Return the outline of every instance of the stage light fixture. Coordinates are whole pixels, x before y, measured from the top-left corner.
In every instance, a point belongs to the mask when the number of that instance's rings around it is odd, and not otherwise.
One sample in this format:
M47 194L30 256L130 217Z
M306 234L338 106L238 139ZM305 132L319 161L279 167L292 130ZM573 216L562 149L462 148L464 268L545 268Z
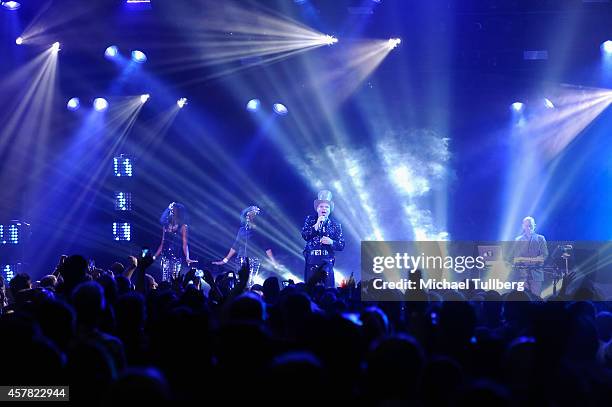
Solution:
M79 109L80 105L80 99L76 97L72 97L67 103L67 109L71 111L75 111Z
M113 159L114 175L117 177L132 177L133 173L133 168L132 161L131 157L124 154L118 155L120 156L115 156Z
M259 99L252 99L247 103L246 107L247 111L249 111L254 112L258 110L261 104L261 103Z
M14 11L18 10L21 6L21 5L19 2L15 1L8 1L6 2L1 2L0 4L6 9L10 11Z
M114 196L114 209L117 211L132 211L132 194L129 192L125 192L115 191Z
M140 100L143 104L147 102L149 100L150 96L150 94L144 94L140 96Z
M109 105L107 100L103 98L95 98L94 101L93 105L95 110L99 112L107 110L108 106Z
M112 46L107 47L104 54L107 59L112 59L118 56L119 52L118 47L114 45L110 45Z
M387 47L392 50L401 44L401 39L399 38L390 38L387 42Z
M16 44L18 45L22 45L24 40L23 39L22 37L17 37L15 41Z
M554 107L555 107L553 103L550 99L546 98L544 98L544 104L546 108L550 109L554 109Z
M11 244L15 245L19 244L20 238L19 228L21 227L21 223L10 223L12 224L0 225L0 244Z
M603 53L608 55L612 55L612 40L607 40L601 44L601 49Z
M17 272L16 269L16 265L8 264L6 264L2 266L2 275L4 278L5 284L7 284L10 282Z
M288 114L288 110L286 106L280 103L276 103L273 105L273 109L276 114L283 116Z
M146 62L147 61L147 57L145 53L139 50L134 50L133 52L132 50L131 56L133 61L141 64Z
M519 102L518 101L513 103L512 103L511 107L515 112L519 112L523 111L525 105L523 104L525 103Z
M131 241L131 224L126 222L113 222L113 237L115 241Z
M57 42L53 43L51 48L53 52L59 52L61 50L61 46L60 42Z
M177 102L177 106L182 109L187 103L187 98L180 98Z
M328 45L332 45L338 42L338 40L336 37L329 35L325 35L324 40L324 42Z

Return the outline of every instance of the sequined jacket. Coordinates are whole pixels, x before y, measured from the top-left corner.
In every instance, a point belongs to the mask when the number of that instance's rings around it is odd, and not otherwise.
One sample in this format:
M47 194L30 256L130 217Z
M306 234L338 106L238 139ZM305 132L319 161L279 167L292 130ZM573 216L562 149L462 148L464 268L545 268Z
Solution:
M332 257L335 251L342 251L345 246L345 241L343 235L341 224L329 218L325 226L318 231L313 228L317 221L317 216L312 215L308 215L305 220L301 232L302 236L306 242L306 245L303 253L306 255L308 253L312 250L327 250ZM333 240L333 245L326 245L319 243L322 236L327 236Z

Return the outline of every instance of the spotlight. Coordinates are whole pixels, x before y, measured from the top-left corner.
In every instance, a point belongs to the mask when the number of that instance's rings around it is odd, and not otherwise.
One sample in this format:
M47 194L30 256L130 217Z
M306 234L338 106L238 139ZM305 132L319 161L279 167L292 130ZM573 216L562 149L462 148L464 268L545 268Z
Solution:
M392 50L393 49L397 47L397 46L401 44L401 39L399 38L392 38L387 41L387 47Z
M187 98L181 98L177 101L177 105L179 108L183 108L187 103Z
M60 47L60 42L57 42L53 43L53 44L51 48L53 51L54 52L59 52L61 48Z
M288 110L286 106L280 103L275 103L273 106L273 111L279 115L283 116L287 114L288 114Z
M608 55L612 55L612 40L607 40L601 44L601 48L602 52Z
M134 62L139 63L141 64L146 62L147 61L147 57L144 52L138 50L134 50L131 54L132 59Z
M260 100L258 99L252 99L247 103L246 108L249 111L254 112L258 110L261 104Z
M512 102L511 108L516 112L521 112L524 108L524 104L521 102L514 102L513 104Z
M144 94L140 96L140 100L143 104L147 102L149 100L150 96L150 94Z
M111 59L115 58L118 54L119 53L118 48L117 46L113 45L108 47L107 47L104 54L107 59Z
M67 103L67 109L71 111L75 111L79 109L80 105L80 99L76 97L72 97Z
M8 1L6 2L1 2L0 4L5 8L8 10L13 11L18 10L21 6L21 4L19 2L15 1Z
M93 105L95 110L99 112L104 111L108 108L108 103L106 99L102 98L95 98L94 101Z
M23 39L22 37L17 37L15 41L16 44L18 45L22 45L24 40Z
M325 44L330 45L332 45L338 42L338 39L335 37L330 35L326 35L325 34L324 39Z
M544 98L544 105L549 109L554 109L555 106L554 105L550 99L546 98Z

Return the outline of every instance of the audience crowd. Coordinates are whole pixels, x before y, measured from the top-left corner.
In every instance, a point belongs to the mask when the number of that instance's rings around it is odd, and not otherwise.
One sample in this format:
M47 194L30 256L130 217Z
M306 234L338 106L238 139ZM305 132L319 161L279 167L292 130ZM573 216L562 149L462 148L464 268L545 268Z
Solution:
M268 277L262 285L247 286L248 266L240 270L236 279L229 274L204 271L202 278L194 269L174 281L157 284L146 270L155 266L151 257L129 259L125 264L115 263L107 270L89 268L84 256L63 256L54 272L33 283L28 273L17 274L7 285L0 279L0 385L70 385L70 401L93 405L121 405L132 402L247 402L268 405L315 403L319 405L371 405L470 406L484 404L491 406L537 405L544 406L608 405L612 399L612 315L608 301L583 301L585 288L569 289L570 274L554 299L530 298L528 292L470 292L442 291L413 293L407 297L398 291L396 302L361 302L361 285L350 281L337 289L324 288L325 271L321 270L305 283L283 285L276 277Z

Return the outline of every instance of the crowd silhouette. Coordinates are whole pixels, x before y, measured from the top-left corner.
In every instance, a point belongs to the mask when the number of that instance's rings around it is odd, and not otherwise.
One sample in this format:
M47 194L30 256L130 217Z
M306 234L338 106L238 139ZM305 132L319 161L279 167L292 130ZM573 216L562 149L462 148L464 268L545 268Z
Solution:
M0 280L0 348L2 352L1 385L69 385L71 401L97 405L114 405L133 402L201 402L216 399L277 405L301 403L375 405L470 406L476 405L503 406L537 404L542 406L607 405L612 398L612 315L608 301L580 301L580 291L569 292L566 281L555 301L530 298L526 292L473 292L468 294L451 291L421 292L419 298L398 296L398 302L361 302L361 283L351 282L335 289L324 287L325 271L321 269L307 282L283 286L276 277L270 277L261 285L248 286L248 265L242 268L237 279L205 270L201 279L193 269L181 278L158 285L146 270L154 263L151 257L128 259L125 264L115 263L108 270L91 269L83 256L62 256L55 271L33 284L28 273L17 274L7 286Z

